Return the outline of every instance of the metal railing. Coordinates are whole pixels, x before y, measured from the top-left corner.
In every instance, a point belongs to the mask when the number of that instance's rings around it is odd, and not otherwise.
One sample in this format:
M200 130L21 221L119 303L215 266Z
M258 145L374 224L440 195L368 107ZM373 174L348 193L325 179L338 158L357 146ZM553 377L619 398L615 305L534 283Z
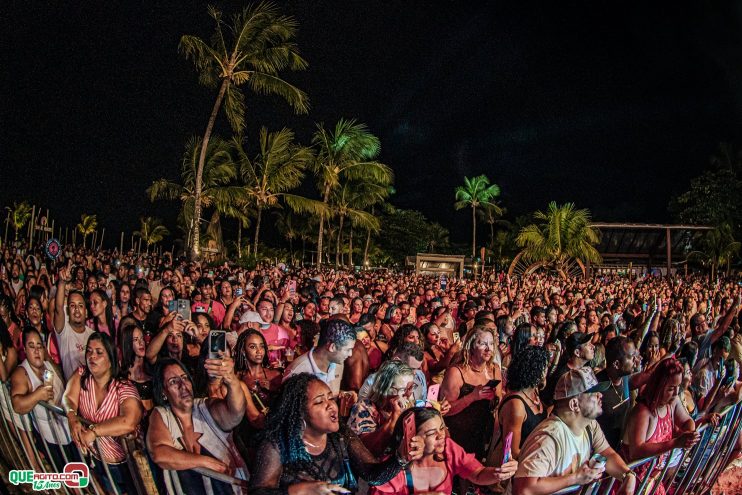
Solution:
M25 414L19 414L14 411L9 390L9 383L2 383L0 387L0 455L4 460L8 470L31 470L43 473L62 473L69 462L82 462L92 467L98 462L102 466L105 480L99 480L96 473L90 468L90 481L88 487L71 489L63 482L58 488L69 495L88 494L102 495L106 493L121 494L120 488L112 475L109 465L101 455L99 460L90 454L86 455L71 441L65 444L63 441L70 438L69 428L64 432L60 432L55 421L57 417L66 418L65 411L59 406L42 401L36 403L44 409L45 420L49 422L54 441L52 446L38 429L35 408ZM150 495L157 492L155 477L150 467L150 458L134 434L117 439L126 453L126 460L137 495ZM247 482L243 480L205 468L196 467L191 470L205 477L247 490ZM178 476L172 476L176 492L183 493L179 486ZM84 418L78 417L80 422L86 427L91 423ZM69 449L78 455L78 460L68 455ZM101 452L97 437L95 448ZM103 482L111 489L107 492L103 487ZM8 473L1 473L6 476L3 482L8 482ZM53 455L54 449L58 449L59 455ZM63 463L57 462L61 456Z
M650 464L643 479L637 479L637 488L634 495L655 495L661 483L668 493L675 495L699 495L709 492L729 461L739 438L742 419L742 402L727 407L721 414L721 418L717 426L707 423L698 428L701 438L696 445L688 449L674 449L667 453L642 459L628 464L632 470L645 464ZM571 494L588 495L609 494L617 480L608 477L582 486L576 485L560 490L555 495L566 495ZM659 473L655 472L659 462L663 462Z

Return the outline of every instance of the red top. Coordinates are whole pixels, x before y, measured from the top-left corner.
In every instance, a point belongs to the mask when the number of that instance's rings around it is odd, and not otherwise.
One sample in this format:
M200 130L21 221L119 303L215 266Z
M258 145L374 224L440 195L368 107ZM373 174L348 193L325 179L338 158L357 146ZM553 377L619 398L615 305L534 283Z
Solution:
M431 487L428 491L447 493L453 492L453 476L459 476L466 479L484 467L475 457L474 454L466 453L463 448L450 438L446 438L445 457L446 455L446 475L442 482L435 488ZM370 487L369 495L390 494L411 495L408 489L406 481L406 474L403 469L391 480L387 483L379 486ZM418 476L413 469L413 477Z

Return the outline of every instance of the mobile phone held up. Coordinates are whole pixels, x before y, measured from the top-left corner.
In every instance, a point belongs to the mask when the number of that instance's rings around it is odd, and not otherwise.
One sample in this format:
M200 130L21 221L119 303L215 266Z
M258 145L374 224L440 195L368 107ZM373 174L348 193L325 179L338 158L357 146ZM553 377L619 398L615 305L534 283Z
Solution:
M506 436L503 443L503 459L502 463L505 464L511 460L511 450L512 444L513 432L509 432Z
M190 301L186 299L177 299L177 312L179 316L182 320L190 320L191 316Z
M405 460L409 460L409 451L410 445L412 438L416 435L416 430L415 417L414 412L409 412L405 417L403 421L403 428L404 436L403 440L404 444L404 454Z
M209 339L208 343L209 347L208 356L209 359L220 359L220 357L226 354L226 332L221 330L213 330L209 332Z

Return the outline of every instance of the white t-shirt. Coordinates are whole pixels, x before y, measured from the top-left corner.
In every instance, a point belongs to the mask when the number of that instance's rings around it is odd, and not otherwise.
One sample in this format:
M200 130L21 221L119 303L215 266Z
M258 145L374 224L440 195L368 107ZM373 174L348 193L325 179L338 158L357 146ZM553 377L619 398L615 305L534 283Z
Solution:
M520 452L519 465L515 477L555 477L574 473L584 464L589 461L592 453L599 453L610 447L598 423L593 419L588 425L592 438L592 446L587 430L583 430L579 436L575 436L566 424L557 415L552 415L537 426L527 439ZM512 493L510 487L507 493Z
M86 325L85 329L82 333L78 333L73 330L67 318L65 324L61 332L56 335L59 347L59 351L62 363L63 372L67 381L77 370L81 366L85 364L85 351L88 338L95 331Z

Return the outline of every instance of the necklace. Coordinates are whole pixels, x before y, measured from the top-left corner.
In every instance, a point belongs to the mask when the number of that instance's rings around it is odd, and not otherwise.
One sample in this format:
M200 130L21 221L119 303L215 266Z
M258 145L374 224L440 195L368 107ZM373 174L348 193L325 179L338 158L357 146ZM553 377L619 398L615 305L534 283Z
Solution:
M541 401L539 396L537 392L534 390L535 399L530 396L526 391L527 390L523 390L523 394L536 408L540 408L541 404Z

